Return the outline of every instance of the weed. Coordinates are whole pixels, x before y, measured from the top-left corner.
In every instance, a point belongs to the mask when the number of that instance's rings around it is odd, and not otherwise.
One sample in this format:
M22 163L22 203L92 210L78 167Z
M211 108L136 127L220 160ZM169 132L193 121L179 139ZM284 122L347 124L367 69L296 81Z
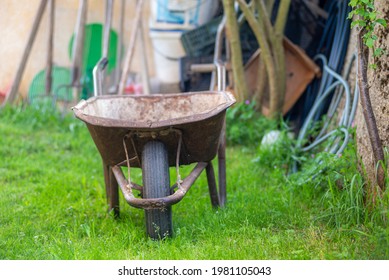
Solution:
M234 144L242 145L258 145L266 132L276 129L279 124L275 121L270 121L260 114L255 110L255 103L247 101L243 103L238 103L228 110L226 117L227 127L226 125L227 133L226 132L228 144L236 145Z

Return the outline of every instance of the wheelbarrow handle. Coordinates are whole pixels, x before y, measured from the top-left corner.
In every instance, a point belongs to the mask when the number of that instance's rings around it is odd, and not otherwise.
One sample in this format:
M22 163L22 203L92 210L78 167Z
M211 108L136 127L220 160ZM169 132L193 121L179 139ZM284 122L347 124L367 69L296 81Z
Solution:
M226 23L227 19L225 14L223 18L218 27L216 36L214 58L214 64L197 64L191 65L191 71L196 72L204 73L208 72L212 72L211 84L210 85L210 90L213 90L215 85L215 70L216 68L217 82L217 91L225 91L226 87L226 69L225 64L222 60L222 44L224 36ZM229 57L227 53L227 61Z
M215 64L217 72L217 85L218 91L225 91L226 87L226 68L224 64L224 63L219 60L215 60Z
M215 64L209 63L207 64L192 64L190 68L190 69L192 72L201 73L209 73L215 70L216 69Z
M108 59L106 57L102 57L95 66L93 70L93 74L94 90L94 96L99 96L103 95L103 83L102 85L103 79L103 72L108 63Z
M213 64L209 63L210 64L195 64L191 65L191 68L190 68L192 72L203 73L207 73L212 72L216 70L217 74L217 82L218 80L217 89L219 91L225 91L226 85L226 69L225 65L222 61L218 60L216 60Z

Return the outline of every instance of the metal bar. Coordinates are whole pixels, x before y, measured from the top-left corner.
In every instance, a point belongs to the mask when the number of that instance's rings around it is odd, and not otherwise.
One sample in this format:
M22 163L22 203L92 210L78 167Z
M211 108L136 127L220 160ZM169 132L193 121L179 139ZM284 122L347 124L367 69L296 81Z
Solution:
M223 16L221 23L219 24L216 36L215 48L214 53L214 61L219 61L221 60L222 52L222 42L225 30L226 20L226 16ZM215 87L216 72L212 72L212 74L210 86L210 90L213 91Z
M114 176L112 171L112 167L103 163L104 169L104 174L106 189L107 200L108 206L108 211L113 211L115 217L119 217L120 213L119 197L118 188L118 184Z
M48 32L47 53L46 67L45 80L45 95L48 96L50 95L52 88L52 75L53 53L54 32L55 14L55 0L51 0L49 1L48 12Z
M226 85L226 71L225 67L221 61L219 60L214 62L216 66L217 72L217 90L220 91L225 91Z
M182 199L189 190L193 184L200 175L203 170L207 167L208 163L204 162L199 162L194 168L191 172L183 181L180 188L173 194L165 197L160 198L156 198L146 199L135 198L132 192L132 188L124 176L123 172L119 166L113 166L112 171L121 189L125 199L130 205L134 207L148 210L151 209L165 209L170 206L175 204L182 200Z
M109 189L110 193L109 210L112 211L113 211L115 217L119 217L120 212L119 197L119 191L118 184L113 174L112 169L110 166L109 175L109 182L110 184Z
M225 124L225 120L224 123L220 137L220 142L218 152L218 162L219 184L219 196L220 206L222 207L225 205L227 197L226 184L226 151L225 153L226 145Z
M213 166L212 162L209 162L206 168L206 172L208 184L209 192L212 206L214 207L218 207L220 205L218 193L216 183L215 175Z
M11 87L7 95L5 100L1 106L2 107L9 103L13 103L16 97L25 68L26 64L32 48L32 46L36 37L37 31L39 27L44 10L48 0L41 0L40 4L37 11L30 33L29 37L26 44L20 63Z
M129 44L126 56L124 63L124 66L119 84L119 87L118 94L121 95L124 93L124 89L126 85L127 78L129 73L132 60L134 52L137 34L138 25L141 17L144 0L138 0L135 13L135 17L132 30Z
M182 139L182 132L179 130L174 129L174 130L178 135L179 138L178 143L176 159L176 169L177 177L176 184L177 184L180 189L181 187L181 176L179 170L180 163L179 165L179 163L181 151Z
M94 90L94 96L99 96L103 95L103 87L102 83L103 79L103 72L108 63L108 60L104 57L99 60L99 61L96 65L93 70L93 74Z
M105 183L106 199L107 204L109 204L110 196L109 185L110 179L109 181L109 176L110 166L103 161L104 180Z
M215 64L211 63L209 64L193 64L190 66L190 70L193 72L200 73L208 73L216 70L216 68Z

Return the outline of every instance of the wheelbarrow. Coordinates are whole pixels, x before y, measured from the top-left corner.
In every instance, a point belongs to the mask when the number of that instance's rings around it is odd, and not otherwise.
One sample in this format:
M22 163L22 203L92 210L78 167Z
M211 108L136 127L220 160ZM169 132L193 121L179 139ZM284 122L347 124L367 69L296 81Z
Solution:
M146 233L153 239L160 239L172 236L173 232L171 206L181 201L205 168L206 172L211 202L215 207L224 205L226 198L225 133L225 114L228 107L235 103L235 99L230 93L223 90L214 91L168 94L136 95L103 95L80 101L73 109L75 116L85 122L103 161L106 191L109 210L119 216L119 201L118 188L122 191L124 198L131 206L145 210L146 224ZM142 187L132 182L130 176L131 167L142 168ZM179 170L180 165L187 165L197 163L189 175L182 179ZM172 187L170 183L169 167L177 167L177 177ZM218 154L218 176L219 182L217 187L212 161ZM127 167L127 179L122 170L123 166ZM140 191L140 198L134 195L134 191Z

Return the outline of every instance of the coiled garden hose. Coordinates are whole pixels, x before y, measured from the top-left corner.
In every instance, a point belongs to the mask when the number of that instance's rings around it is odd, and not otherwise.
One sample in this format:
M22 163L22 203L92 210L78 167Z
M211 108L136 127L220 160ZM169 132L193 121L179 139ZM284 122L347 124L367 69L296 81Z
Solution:
M346 147L350 137L349 133L349 129L352 125L355 115L358 103L359 92L356 79L354 93L352 99L349 85L347 81L350 75L353 64L357 62L355 53L351 58L351 60L346 69L344 78L328 66L327 60L324 55L319 55L315 57L315 60L321 60L323 64L323 78L334 81L331 85L325 88L321 87L313 106L305 120L303 125L299 133L295 149L297 153L307 152L318 146L328 139L332 139L325 149L325 150L339 156L343 152ZM322 128L314 140L307 146L303 146L307 140L307 136L311 137L308 133L315 121L315 117L323 104L331 93L335 93L328 109L328 113L327 118L323 124ZM328 132L327 131L336 112L341 113L340 120L336 127ZM344 105L343 110L339 112L339 107L344 96ZM293 171L296 172L298 163L296 160L293 167Z

